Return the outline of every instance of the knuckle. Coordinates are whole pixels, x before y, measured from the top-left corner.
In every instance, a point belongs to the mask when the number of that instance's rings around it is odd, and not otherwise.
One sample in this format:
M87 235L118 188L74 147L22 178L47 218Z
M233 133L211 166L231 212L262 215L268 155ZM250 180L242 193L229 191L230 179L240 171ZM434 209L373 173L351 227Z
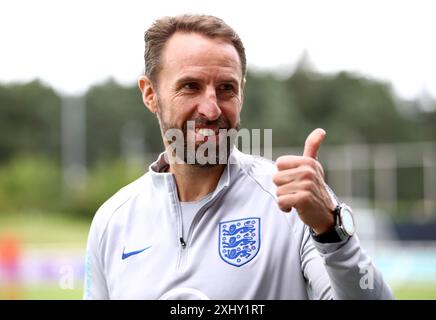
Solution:
M290 155L284 155L286 156L281 156L276 159L275 164L277 166L278 170L284 170L295 166L296 165L297 157Z
M278 203L278 205L281 210L285 210L285 205L283 201L284 200L279 200Z
M312 193L309 191L305 191L301 193L301 197L300 198L302 203L307 203L311 201L311 199Z
M310 157L304 157L305 161L306 164L312 167L315 167L318 162L318 161Z
M274 184L279 185L282 180L281 177L282 175L278 172L274 174L273 177L273 182Z
M276 159L276 166L277 166L279 170L283 168L285 165L287 161L287 156L280 156L280 157Z
M278 205L281 210L286 211L291 207L289 200L286 196L282 196L278 197Z
M313 181L309 180L302 182L301 186L302 190L309 191L313 190L315 187L315 183Z
M278 164L282 162L285 158L287 156L279 156L276 160L276 164Z
M276 192L276 196L278 197L282 196L283 192L283 188L281 187L277 187Z
M324 171L323 167L320 162L316 161L316 163L314 167L315 170L321 173L322 176L324 176Z
M309 166L305 166L302 175L303 179L308 180L314 180L314 179L316 176L316 172L313 168Z

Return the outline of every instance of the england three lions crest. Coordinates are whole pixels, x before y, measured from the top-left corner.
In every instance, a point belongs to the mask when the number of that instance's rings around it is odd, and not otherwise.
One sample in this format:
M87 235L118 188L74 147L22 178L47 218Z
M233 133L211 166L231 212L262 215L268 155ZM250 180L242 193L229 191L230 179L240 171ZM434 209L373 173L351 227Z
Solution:
M218 248L220 257L228 264L239 267L251 261L257 254L260 248L260 218L247 218L221 222L219 224L219 248Z

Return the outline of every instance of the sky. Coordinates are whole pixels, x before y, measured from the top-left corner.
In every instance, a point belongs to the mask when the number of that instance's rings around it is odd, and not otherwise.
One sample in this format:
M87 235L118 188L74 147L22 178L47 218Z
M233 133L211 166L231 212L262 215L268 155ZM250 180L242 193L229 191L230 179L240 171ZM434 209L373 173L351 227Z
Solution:
M323 0L285 1L213 0L127 0L123 1L107 0L85 0L67 1L39 0L35 1L19 0L0 0L0 82L17 82L39 78L61 93L71 95L83 93L90 85L99 83L111 77L123 84L129 85L134 83L143 70L143 35L154 19L164 16L185 13L202 13L215 15L223 19L238 32L245 45L249 68L253 70L273 71L281 75L289 75L303 54L307 54L313 66L318 71L328 73L347 71L355 72L363 76L391 82L399 97L410 99L430 95L436 97L436 41L431 39L435 37L436 25L435 13L436 1L415 0L403 1L374 0L357 1Z

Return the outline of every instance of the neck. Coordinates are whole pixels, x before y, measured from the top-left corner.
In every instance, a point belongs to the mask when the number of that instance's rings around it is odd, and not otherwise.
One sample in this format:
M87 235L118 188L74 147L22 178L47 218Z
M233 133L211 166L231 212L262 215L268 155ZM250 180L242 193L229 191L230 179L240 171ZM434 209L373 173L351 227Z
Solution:
M178 191L179 198L181 202L190 202L195 201L214 191L225 168L225 165L219 165L211 167L202 167L186 164L170 164L169 172L174 174Z

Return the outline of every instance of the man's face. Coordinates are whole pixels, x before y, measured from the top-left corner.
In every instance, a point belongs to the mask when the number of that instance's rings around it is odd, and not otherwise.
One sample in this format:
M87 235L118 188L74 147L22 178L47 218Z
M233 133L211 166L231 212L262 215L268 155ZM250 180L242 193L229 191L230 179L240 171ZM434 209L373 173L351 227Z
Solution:
M220 39L211 39L195 33L176 33L168 41L162 53L161 62L162 68L157 77L155 91L157 95L157 111L163 136L168 129L179 129L183 131L185 139L185 148L187 140L191 139L195 140L195 149L207 141L216 142L217 146L227 142L219 133L219 129L239 129L240 113L242 106L243 79L240 60L237 52L233 45ZM195 125L187 126L187 121L195 121ZM167 146L169 142L164 137L164 141ZM230 150L231 145L227 145L225 149ZM185 162L187 152L185 149Z

